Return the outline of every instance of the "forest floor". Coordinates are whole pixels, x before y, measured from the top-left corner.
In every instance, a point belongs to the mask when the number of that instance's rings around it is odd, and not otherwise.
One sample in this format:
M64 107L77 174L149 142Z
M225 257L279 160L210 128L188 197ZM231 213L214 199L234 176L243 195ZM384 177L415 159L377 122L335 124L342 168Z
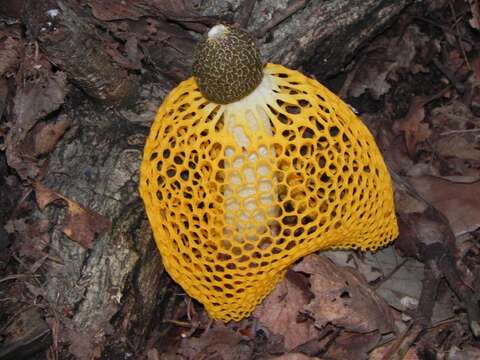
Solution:
M422 199L439 211L432 213L432 207L423 207L400 219L401 236L393 245L373 254L354 252L328 252L307 257L297 264L250 318L237 323L210 322L200 304L186 300L178 318L166 320L171 324L167 332L152 331L146 349L139 350L139 358L156 359L367 359L480 359L480 325L478 321L480 289L480 9L477 1L438 1L421 14L412 8L402 13L397 21L362 49L341 75L325 81L326 85L352 106L372 131L391 170L408 181ZM12 358L1 354L12 338L18 338L18 322L33 323L37 314L23 311L30 305L43 309L42 297L32 279L40 281L45 262L53 260L30 243L19 240L15 234L30 231L32 238L49 231L49 223L29 225L29 212L38 200L40 207L62 199L74 207L68 200L21 180L20 172L41 172L42 168L7 160L8 147L18 145L5 140L18 124L12 123L8 117L17 80L12 80L14 70L28 61L15 52L15 43L21 35L0 28L0 74L8 74L0 79L0 248L0 359ZM70 125L60 120L36 125L33 138L23 144L22 152L30 151L31 159L46 159ZM38 346L46 349L37 358L59 358L68 353L68 334L58 334L52 321L42 334L52 333L54 341ZM434 236L453 232L455 241L441 245L441 253L428 258L421 250L427 243L412 245L412 241L437 241ZM24 102L49 101L39 105L47 113L56 110L51 97L34 92L25 95ZM418 207L418 199L397 197L403 210ZM77 221L82 225L90 220L81 215L70 219L71 232L79 231ZM103 358L120 358L118 352L103 352ZM59 75L55 80L63 90L66 80ZM451 275L441 273L452 264L456 267ZM36 57L34 48L21 55ZM97 220L98 229L109 226ZM478 308L472 310L466 297ZM132 354L124 353L122 359L131 358ZM23 81L34 81L25 74ZM430 233L419 235L419 228ZM439 228L439 224L448 224L448 228ZM77 237L92 235L81 232Z

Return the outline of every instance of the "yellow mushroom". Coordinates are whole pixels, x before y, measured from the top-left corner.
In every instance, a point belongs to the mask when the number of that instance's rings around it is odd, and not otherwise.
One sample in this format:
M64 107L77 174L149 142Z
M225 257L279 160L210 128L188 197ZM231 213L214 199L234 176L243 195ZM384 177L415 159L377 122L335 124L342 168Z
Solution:
M330 249L355 249L373 251L388 244L398 236L390 176L373 137L367 128L342 100L320 84L296 71L274 64L263 65L259 52L249 34L231 27L218 25L210 30L198 45L195 56L194 76L178 85L164 100L153 123L145 147L141 168L140 191L165 268L189 295L202 303L211 317L225 321L241 319L249 315L282 278L289 266L302 257L313 252Z

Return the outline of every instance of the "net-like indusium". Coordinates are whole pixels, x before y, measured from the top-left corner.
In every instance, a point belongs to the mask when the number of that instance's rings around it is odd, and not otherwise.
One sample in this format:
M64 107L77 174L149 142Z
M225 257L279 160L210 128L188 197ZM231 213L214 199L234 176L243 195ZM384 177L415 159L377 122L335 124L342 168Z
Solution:
M182 82L165 100L158 112L146 144L141 171L140 191L166 269L188 294L203 304L211 317L223 320L239 320L250 314L282 277L290 265L305 255L320 250L354 248L373 251L387 244L398 235L390 177L374 139L366 127L352 112L344 102L316 81L279 65L267 64L264 79L258 90L239 102L227 105L213 104L199 93L194 77Z

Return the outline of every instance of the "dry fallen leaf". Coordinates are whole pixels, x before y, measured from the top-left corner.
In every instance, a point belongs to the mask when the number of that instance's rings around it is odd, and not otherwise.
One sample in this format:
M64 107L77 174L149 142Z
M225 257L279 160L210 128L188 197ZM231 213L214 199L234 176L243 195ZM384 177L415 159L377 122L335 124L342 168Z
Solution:
M378 44L373 44L374 49L364 61L361 67L368 70L356 73L348 91L350 96L356 97L360 96L368 89L371 95L376 99L390 91L391 85L388 80L390 76L401 68L412 69L417 69L412 64L418 49L422 48L427 44L428 39L415 24L408 27L404 33L400 36L392 39L384 38L380 40Z
M105 21L110 21L126 19L137 20L141 17L148 14L138 5L139 1L130 1L127 3L114 0L90 0L86 3L92 8L92 13L97 19Z
M34 158L33 147L25 146L26 139L32 129L39 120L45 117L52 112L59 109L63 103L67 90L67 83L66 74L60 71L54 73L49 62L44 57L40 57L35 65L31 59L25 59L22 65L22 69L17 75L17 81L22 83L17 88L13 103L12 121L9 122L9 131L5 139L7 160L9 166L15 169L19 176L23 179L35 179L39 173L39 165ZM30 77L22 82L21 78L26 78ZM34 58L34 54L28 55Z
M0 32L0 76L2 76L8 71L13 70L19 61L21 52L22 42L18 39L7 34Z
M429 102L424 96L418 96L413 98L406 116L399 121L395 123L394 128L395 130L404 132L405 140L408 152L411 158L415 155L417 143L425 140L430 136L431 132L427 124L423 122L425 115L425 111L424 106Z
M33 139L33 154L31 154L35 156L44 155L50 153L55 147L58 142L65 132L71 125L71 120L65 116L60 116L56 121L42 122L38 123L33 130L34 130Z
M474 136L471 136L473 141L469 141L465 136L470 134L461 135L463 134L459 134L451 136L445 136L437 139L433 144L435 150L438 155L445 157L454 157L465 160L471 160L480 161L480 151L474 141Z
M480 181L472 183L466 183L452 182L441 178L430 176L423 176L421 177L413 177L409 178L409 182L413 185L419 194L447 217L454 233L457 237L462 234L473 231L480 227L480 202L478 196L480 192Z
M63 345L68 345L68 350L74 359L85 360L99 359L101 355L106 337L111 327L110 320L118 310L118 305L111 303L104 307L104 311L98 313L94 321L87 327L80 325L71 319L65 317L61 317L61 322L54 326L59 326L58 337L58 342ZM50 321L51 327L54 320L52 318Z
M460 348L456 346L452 346L449 350L447 358L449 360L465 360L480 359L480 349L477 347L470 346L466 345L467 346L462 346L462 348Z
M381 337L378 331L374 331L369 333L363 333L343 332L335 339L335 343L328 347L328 351L323 355L327 359L358 360L369 360L369 352L377 345L381 338Z
M278 284L274 290L255 310L254 315L258 318L260 323L274 333L283 336L286 350L290 350L314 338L318 333L314 326L310 321L298 322L297 318L299 314L308 303L308 298L302 289L287 278Z
M294 267L294 271L305 273L310 276L310 290L315 296L304 309L315 319L315 324L319 329L329 323L348 331L366 333L377 331L383 334L393 330L393 319L390 309L383 299L379 297L360 275L354 270L344 267L338 267L325 257L310 254Z
M457 99L452 99L448 103L434 108L431 112L431 117L434 124L435 128L443 132L451 130L458 131L467 129L474 124L478 119L471 111L468 105Z
M453 100L446 104L432 109L431 117L434 128L435 136L431 136L431 143L436 153L442 157L454 157L465 160L480 160L480 151L477 138L478 134L478 118L472 112L471 108L466 104L458 100Z
M402 119L395 122L393 129L397 132L403 131L408 152L411 157L415 156L417 144L429 138L432 132L431 131L428 124L423 122L425 115L425 106L430 102L442 96L449 89L446 88L435 94L427 97L425 96L415 96L411 102L406 116Z
M470 8L472 16L473 17L469 20L469 24L475 29L480 30L480 5L478 1L479 0L469 0Z
M370 357L369 360L385 360L385 356L388 352L390 350L391 344L389 343L375 349L370 353ZM416 353L417 349L415 347L411 347L413 348L410 348L402 359L403 360L420 360Z
M369 283L376 282L376 293L380 295L391 307L403 313L414 310L417 307L420 296L424 271L424 265L420 262L411 258L404 258L399 255L393 245L374 253L358 254L352 251L331 251L322 253L338 265L351 267L355 269L367 279ZM447 297L437 298L432 318L433 323L446 320L454 315L450 298ZM396 321L397 328L405 326L402 320Z
M15 250L24 260L28 259L34 262L44 257L47 252L48 254L48 249L50 241L50 224L48 220L44 218L39 217L32 221L28 221L24 218L13 218L6 222L5 229L9 234L15 234L16 241L13 246Z
M70 238L86 248L92 248L95 235L105 232L111 227L111 223L109 219L101 215L84 208L78 203L59 194L42 184L37 182L34 186L35 187L37 203L42 210L51 203L59 201L67 205L68 211L62 230Z
M189 359L226 359L247 360L252 358L253 350L249 344L241 340L245 339L240 334L225 326L220 326L205 332L204 332L200 338L191 337L189 338L183 339L180 347L177 351L178 354L182 355L182 358Z
M365 253L359 254L354 251L328 251L322 252L322 255L327 257L337 265L351 267L355 269L364 276L368 283L374 282L375 281L382 277L382 272L375 260L374 256L390 248L389 247L374 254L369 253Z
M141 51L137 51L137 58L130 58L128 52L125 57L118 48L118 43L110 43L106 45L105 50L118 64L127 69L136 70L140 70L142 67L141 61L143 57L139 55ZM125 44L125 51L131 52L133 46L130 44L137 41L134 36L130 36ZM128 44L128 49L126 48Z
M67 91L67 78L64 72L58 71L54 73L45 68L43 75L37 79L23 87L17 88L17 93L14 99L14 105L13 109L15 120L14 127L23 133L30 131L38 120L58 109L64 103L64 99Z

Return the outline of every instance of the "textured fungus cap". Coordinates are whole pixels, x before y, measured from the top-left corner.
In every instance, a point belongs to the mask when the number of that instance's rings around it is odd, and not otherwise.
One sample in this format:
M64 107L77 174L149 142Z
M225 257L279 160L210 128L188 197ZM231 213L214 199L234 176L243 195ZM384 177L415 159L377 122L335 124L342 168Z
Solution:
M197 46L195 52L195 59L193 67L193 72L202 93L208 100L221 104L226 104L239 100L252 92L261 82L263 75L262 70L263 66L260 53L253 40L246 32L223 25L216 25L204 36Z
M196 78L192 77L178 85L163 102L154 121L146 144L141 168L140 191L152 229L166 269L188 294L202 303L211 317L225 321L238 320L249 315L282 278L289 266L300 258L315 251L331 249L356 249L374 251L392 241L398 234L390 176L372 134L343 101L315 80L279 65L267 64L262 73L262 79L255 89L241 99L225 105L212 101L201 92Z

